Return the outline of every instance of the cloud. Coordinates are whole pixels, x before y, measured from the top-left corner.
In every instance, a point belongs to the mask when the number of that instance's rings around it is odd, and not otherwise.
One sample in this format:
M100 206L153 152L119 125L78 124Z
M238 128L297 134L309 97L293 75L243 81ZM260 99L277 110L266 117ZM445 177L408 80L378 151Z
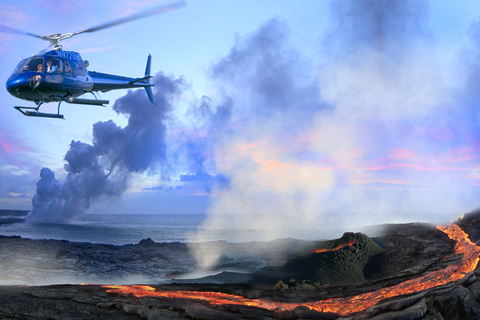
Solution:
M212 179L213 178L210 174L202 172L198 172L194 174L186 174L180 175L180 181L184 182L203 181L207 181Z
M35 180L31 173L38 170L38 166L37 162L32 160L28 155L39 151L29 145L24 143L14 128L8 128L7 125L2 128L2 133L0 137L0 198L8 198L31 197L34 192Z
M182 190L182 187L180 186L173 187L173 186L166 187L164 186L156 186L154 187L144 188L141 190L148 191L163 191L170 192L176 190Z
M34 193L34 183L35 179L31 177L31 173L18 175L14 174L5 174L0 175L0 198L23 198Z

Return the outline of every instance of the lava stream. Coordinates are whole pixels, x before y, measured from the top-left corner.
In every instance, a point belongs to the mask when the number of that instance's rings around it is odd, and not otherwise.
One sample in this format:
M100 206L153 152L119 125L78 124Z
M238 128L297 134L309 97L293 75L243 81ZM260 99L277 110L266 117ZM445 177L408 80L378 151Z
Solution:
M200 300L215 305L222 304L251 306L271 310L292 310L300 306L305 306L313 310L324 312L330 312L342 315L347 315L362 311L375 305L383 299L417 292L446 284L464 277L469 272L475 270L480 257L480 248L471 242L463 230L456 225L436 227L445 233L452 239L456 241L455 254L463 254L461 261L457 264L448 265L445 269L432 272L423 276L389 287L355 296L343 298L333 298L319 301L300 303L291 303L279 302L257 299L248 299L241 296L215 292L183 291L158 291L154 288L147 286L103 286L109 288L108 292L113 292L125 294L131 294L137 297L159 297L177 299Z
M359 239L349 241L349 242L342 244L341 244L334 248L330 249L316 249L311 252L312 253L319 253L331 251L336 251L344 247L350 246L355 244L356 243L361 240L361 236Z

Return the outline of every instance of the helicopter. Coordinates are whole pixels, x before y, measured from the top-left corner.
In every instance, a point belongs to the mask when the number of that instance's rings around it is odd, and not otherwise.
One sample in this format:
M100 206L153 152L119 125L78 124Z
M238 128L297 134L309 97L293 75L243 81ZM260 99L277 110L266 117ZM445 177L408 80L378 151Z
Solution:
M186 5L185 1L178 1L103 24L77 32L63 34L57 33L46 36L42 36L5 26L0 24L0 32L24 35L33 37L50 42L51 50L42 52L20 61L6 83L6 89L14 97L35 103L35 107L14 106L25 116L36 117L64 119L64 115L60 113L60 106L62 102L73 104L104 106L110 101L99 99L98 92L106 92L119 89L144 88L150 101L154 104L152 89L154 85L151 81L151 65L152 55L148 55L145 72L142 77L134 78L86 70L90 63L82 58L79 52L63 50L59 42L80 34L94 32L134 20L180 8ZM58 108L57 113L47 113L38 111L43 103L58 102ZM86 93L91 93L94 97L93 99L79 98Z

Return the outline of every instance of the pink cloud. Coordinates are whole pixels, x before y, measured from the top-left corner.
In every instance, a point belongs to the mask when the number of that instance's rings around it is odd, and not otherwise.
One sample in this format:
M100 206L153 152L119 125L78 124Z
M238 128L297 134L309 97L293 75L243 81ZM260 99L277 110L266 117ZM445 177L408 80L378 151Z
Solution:
M4 138L6 137L1 137L0 140L0 147L3 152L7 154L16 153L20 153L28 151L30 151L30 149L25 146L18 143L14 141L8 141Z
M409 150L405 149L395 148L396 149L392 149L392 150L388 156L388 157L393 158L401 158L399 159L413 158L415 157L417 153L414 151Z
M8 26L13 27L21 26L22 22L25 20L26 16L22 11L16 11L19 10L11 6L7 6L3 5L4 6L0 6L0 23Z

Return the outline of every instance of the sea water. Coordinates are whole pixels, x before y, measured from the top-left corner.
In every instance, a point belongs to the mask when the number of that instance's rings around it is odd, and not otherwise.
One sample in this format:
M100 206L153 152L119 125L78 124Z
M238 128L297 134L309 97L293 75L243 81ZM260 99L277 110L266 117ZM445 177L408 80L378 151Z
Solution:
M291 229L287 231L271 232L268 239L264 230L251 229L246 226L228 224L229 216L223 217L226 221L217 227L203 224L208 216L200 214L85 214L73 222L57 224L36 224L25 222L0 225L0 235L7 236L18 236L31 239L49 239L121 245L138 243L143 239L151 238L154 242L197 242L196 233L201 232L202 236L201 241L224 241L233 242L266 241L281 238L295 238L301 240L319 240L332 239L341 236L342 232L338 230L328 230L324 228L298 229Z
M127 244L135 244L144 239L150 238L156 242L186 242L192 233L195 233L206 217L205 215L195 214L171 215L165 214L161 215L135 214L85 214L73 222L56 224L35 224L27 222L0 225L0 235L9 236L17 235L23 238L36 239L47 239L66 240L70 241L112 244L120 245Z

